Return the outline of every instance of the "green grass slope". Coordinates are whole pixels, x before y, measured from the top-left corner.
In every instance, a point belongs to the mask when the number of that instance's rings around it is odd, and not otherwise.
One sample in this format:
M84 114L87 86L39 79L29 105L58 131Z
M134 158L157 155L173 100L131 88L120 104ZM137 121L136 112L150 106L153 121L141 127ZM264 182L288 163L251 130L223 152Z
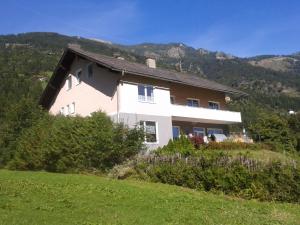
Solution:
M81 175L54 174L42 172L16 172L0 170L0 224L40 224L160 224L277 224L300 224L300 206L291 204L265 203L228 198L223 196L194 191L174 186L134 181L119 181L101 177Z

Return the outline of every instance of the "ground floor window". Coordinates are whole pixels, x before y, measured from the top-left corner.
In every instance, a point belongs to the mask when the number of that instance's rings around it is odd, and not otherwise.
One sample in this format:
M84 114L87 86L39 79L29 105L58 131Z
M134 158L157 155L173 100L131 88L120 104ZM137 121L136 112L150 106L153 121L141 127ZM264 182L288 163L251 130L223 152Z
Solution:
M173 135L173 139L175 139L179 138L180 134L180 127L178 126L174 126L172 127Z
M223 129L217 128L207 128L207 133L208 135L215 134L223 134Z
M157 131L157 123L153 121L140 121L140 125L144 128L145 136L145 141L148 143L154 143L158 142Z
M199 127L195 127L194 126L193 131L194 136L201 136L201 137L205 136L205 128Z

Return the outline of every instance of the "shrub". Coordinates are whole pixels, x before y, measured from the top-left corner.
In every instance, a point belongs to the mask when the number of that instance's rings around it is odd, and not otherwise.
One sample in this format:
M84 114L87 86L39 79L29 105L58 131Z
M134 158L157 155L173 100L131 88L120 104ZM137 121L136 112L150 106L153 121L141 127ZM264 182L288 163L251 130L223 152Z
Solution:
M264 149L268 149L272 148L270 146L266 144L252 143L235 142L229 141L225 141L221 142L209 142L208 144L202 145L202 148L200 149L217 150L255 150Z
M290 165L284 165L278 162L273 162L269 164L258 163L254 166L248 168L245 164L238 160L229 159L223 154L216 154L213 156L208 156L191 159L188 164L183 160L178 160L171 163L165 160L148 163L142 162L140 167L138 162L135 169L139 170L143 169L145 173L149 176L152 181L182 186L200 190L211 191L220 191L227 194L248 199L256 198L260 200L293 202L300 203L300 169ZM250 160L245 157L244 161Z
M288 121L284 118L280 117L276 114L272 114L260 113L257 117L257 121L249 126L249 130L252 135L253 139L256 141L267 143L273 146L273 148L279 151L287 150L288 151L294 151L297 144L296 140L289 127Z
M161 155L167 154L165 155L171 154L178 153L184 156L192 155L195 151L194 145L193 145L189 139L183 135L179 135L181 136L177 139L168 141L168 144L163 147L157 149L156 154L163 154Z
M204 144L204 140L203 137L197 136L192 136L194 137L190 138L190 140L196 149L198 149Z
M131 129L121 124L115 125L103 112L98 112L89 117L83 118L78 116L74 117L66 117L60 116L42 120L24 132L18 141L17 153L14 159L10 164L10 168L37 170L44 169L48 171L61 172L72 171L89 170L94 169L105 170L112 167L137 154L143 147L143 135L141 130L137 129Z

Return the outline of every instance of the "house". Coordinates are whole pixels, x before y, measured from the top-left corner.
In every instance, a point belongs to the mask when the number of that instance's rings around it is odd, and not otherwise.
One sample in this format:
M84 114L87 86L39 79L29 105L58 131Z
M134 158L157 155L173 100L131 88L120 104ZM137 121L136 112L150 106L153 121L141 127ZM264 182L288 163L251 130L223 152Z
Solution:
M54 114L75 115L88 116L93 112L101 110L106 112L115 122L122 122L130 126L143 125L146 132L145 142L150 150L167 144L170 139L178 137L181 131L187 134L203 135L216 133L218 134L228 134L228 124L241 123L241 113L226 110L226 102L229 98L227 94L244 95L241 91L198 77L200 76L156 68L156 63L154 59L148 58L145 65L137 63L129 62L119 57L115 58L97 54L83 50L78 47L67 47L40 99L40 104Z

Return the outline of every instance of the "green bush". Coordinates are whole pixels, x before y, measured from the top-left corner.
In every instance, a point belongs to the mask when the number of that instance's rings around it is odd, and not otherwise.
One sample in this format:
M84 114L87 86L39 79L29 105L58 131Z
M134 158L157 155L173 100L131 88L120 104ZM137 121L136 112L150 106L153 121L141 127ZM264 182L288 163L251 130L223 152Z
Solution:
M191 141L184 135L179 135L181 136L177 139L173 140L169 140L168 144L163 147L157 149L156 154L161 155L167 154L166 155L178 153L184 156L193 155L196 149L195 148Z
M300 203L300 169L289 165L284 165L278 162L274 162L270 164L261 164L257 165L257 169L249 168L237 160L225 163L223 154L217 156L194 159L198 163L187 163L183 160L179 160L173 163L162 161L158 161L155 163L148 163L146 167L144 162L140 164L143 166L136 165L137 170L143 169L145 173L149 176L152 181L182 186L195 189L209 191L220 191L227 194L248 199L256 198L260 200L293 202Z
M254 140L258 142L263 142L268 144L278 151L294 151L297 144L295 137L292 132L286 119L275 114L260 113L257 116L258 119L252 124L249 126L249 130Z
M25 131L18 141L17 152L13 160L10 164L10 168L37 170L44 169L48 171L60 172L96 169L103 170L110 168L137 154L143 147L143 134L141 130L137 129L130 129L121 124L115 125L104 113L98 112L89 117L84 118L79 116L73 117L65 117L61 116L55 117L48 116L41 120L33 126Z

